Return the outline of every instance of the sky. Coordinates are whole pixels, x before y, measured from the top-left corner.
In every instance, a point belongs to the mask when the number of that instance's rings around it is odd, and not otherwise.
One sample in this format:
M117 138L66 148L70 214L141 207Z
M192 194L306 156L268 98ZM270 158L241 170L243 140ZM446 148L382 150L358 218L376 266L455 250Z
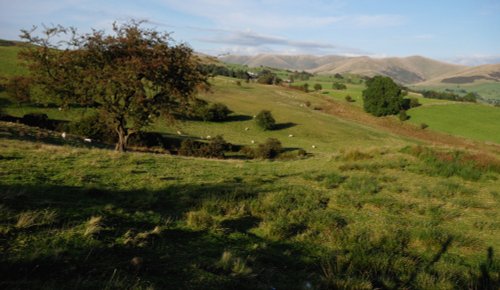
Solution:
M187 43L196 51L216 56L227 54L252 55L262 53L328 55L333 54L351 56L365 55L375 57L401 57L418 55L460 64L475 65L490 63L500 63L500 0L329 0L310 0L304 1L278 0L163 0L135 1L131 0L0 0L0 39L19 40L20 30L37 26L57 24L76 27L82 32L89 32L91 28L109 30L114 21L122 22L132 19L148 21L147 25L160 31L169 32L175 41Z

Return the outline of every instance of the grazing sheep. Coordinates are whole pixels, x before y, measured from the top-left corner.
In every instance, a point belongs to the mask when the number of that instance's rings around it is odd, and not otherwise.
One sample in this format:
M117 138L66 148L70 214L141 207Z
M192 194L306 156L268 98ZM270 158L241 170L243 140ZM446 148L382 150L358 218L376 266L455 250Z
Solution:
M59 107L58 110L61 111L62 111L62 107Z
M61 136L64 140L66 137L66 132L62 132Z
M211 137L212 136L208 135L207 134L206 139L211 139Z
M250 129L247 127L246 126L245 131L248 131Z
M182 135L182 132L178 130L177 133L178 135Z
M253 140L251 140L251 144L255 144L255 141Z
M254 120L256 117L256 115L253 115Z
M288 137L290 137L290 138L295 136L293 134L289 134Z
M312 148L315 149L316 147L316 145L312 145Z
M92 139L88 138L84 138L84 140L83 138L84 142L91 143L92 141Z

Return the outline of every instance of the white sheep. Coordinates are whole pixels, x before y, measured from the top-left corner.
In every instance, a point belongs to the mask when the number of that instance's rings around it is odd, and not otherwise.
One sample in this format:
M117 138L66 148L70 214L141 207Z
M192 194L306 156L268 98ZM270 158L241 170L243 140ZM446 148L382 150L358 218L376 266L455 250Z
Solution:
M208 135L207 134L206 139L211 139L211 137L212 136Z
M251 144L255 144L255 141L253 140L251 140Z
M64 140L66 137L66 132L62 132L61 136Z
M182 135L182 132L178 130L177 133L178 135Z
M250 129L247 127L246 126L245 131L248 131Z
M312 145L312 148L315 149L316 147L316 145Z
M92 139L88 138L84 138L84 140L83 138L84 142L91 143L92 141Z
M290 137L290 138L295 136L293 134L289 134L288 137Z

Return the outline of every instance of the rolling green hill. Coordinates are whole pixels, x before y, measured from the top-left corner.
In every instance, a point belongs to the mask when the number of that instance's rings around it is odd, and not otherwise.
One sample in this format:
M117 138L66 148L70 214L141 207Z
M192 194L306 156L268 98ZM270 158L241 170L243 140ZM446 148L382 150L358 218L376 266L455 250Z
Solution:
M409 121L416 124L425 123L429 125L434 130L445 132L450 134L464 137L472 139L493 142L500 144L500 109L494 107L475 104L439 104L430 105L414 108L408 112L411 117Z
M500 146L436 133L432 129L445 131L454 126L447 119L461 115L459 130L450 133L480 140L497 132L497 108L423 99L423 106L410 110L411 122L427 122L431 130L422 130L395 117L377 118L364 113L360 107L363 84L348 84L347 91L335 91L325 87L332 82L328 76L315 76L308 83L320 82L325 85L324 91L305 93L291 88L247 83L225 77L211 78L212 90L200 95L205 100L227 104L234 114L226 122L179 121L172 125L161 118L146 130L180 138L204 138L220 135L233 144L253 147L271 137L279 139L287 152L278 160L208 159L138 152L117 153L95 143L84 142L82 136L61 137L61 133L0 121L0 270L2 274L0 288L15 289L372 289L497 289L500 285L500 260L497 253L500 248L500 190ZM18 117L30 112L45 112L53 119L73 121L93 111L89 108L63 110L11 103L4 111ZM263 131L257 128L253 116L263 109L271 110L278 124L277 130ZM352 94L356 103L346 103L344 94ZM296 151L304 148L309 155L300 158ZM5 104L10 100L2 93L1 97Z
M22 49L22 45L18 43L6 41L0 41L0 76L18 75L22 75L26 73L26 69L19 65L19 61L17 57L18 52Z

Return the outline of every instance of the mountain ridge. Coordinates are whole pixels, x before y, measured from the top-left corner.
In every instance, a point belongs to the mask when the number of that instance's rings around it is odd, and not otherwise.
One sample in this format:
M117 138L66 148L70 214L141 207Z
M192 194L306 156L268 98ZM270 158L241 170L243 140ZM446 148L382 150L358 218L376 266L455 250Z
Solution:
M218 58L223 62L247 65L250 67L267 66L281 69L300 70L304 70L314 73L322 74L349 73L364 75L368 76L381 75L388 76L403 84L412 84L424 82L445 75L458 73L469 68L468 66L458 65L435 60L421 56L416 55L405 57L374 58L366 56L349 56L329 55L325 56L299 55L260 54L255 56L229 55Z

